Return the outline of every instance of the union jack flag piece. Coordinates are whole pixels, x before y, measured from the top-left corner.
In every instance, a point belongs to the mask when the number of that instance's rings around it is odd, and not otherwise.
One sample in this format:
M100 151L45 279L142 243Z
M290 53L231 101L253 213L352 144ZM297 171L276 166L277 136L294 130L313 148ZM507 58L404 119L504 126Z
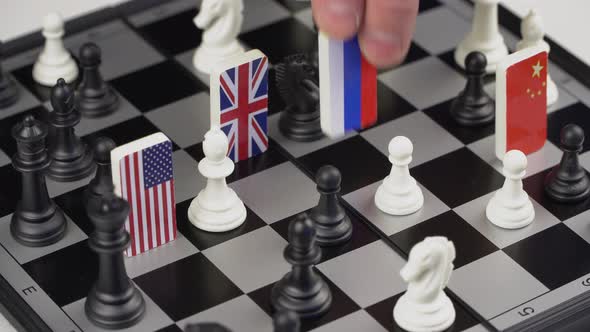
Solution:
M265 152L268 147L267 126L268 104L268 59L260 50L252 50L232 58L218 65L211 76L210 86L211 90L211 124L219 126L225 133L229 140L228 157L235 162L247 159Z
M130 210L125 226L130 236L130 246L125 252L127 256L135 256L174 240L177 236L172 153L172 143L163 133L156 133L114 149L111 153L113 176L115 187L115 193L129 202Z

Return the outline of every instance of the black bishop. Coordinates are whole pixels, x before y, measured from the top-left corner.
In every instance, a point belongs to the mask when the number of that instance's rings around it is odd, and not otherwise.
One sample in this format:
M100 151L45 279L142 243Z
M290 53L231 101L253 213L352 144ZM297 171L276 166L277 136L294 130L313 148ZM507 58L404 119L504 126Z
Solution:
M458 124L465 126L480 126L492 123L495 116L495 102L484 90L484 77L486 72L487 60L484 54L477 51L475 51L468 54L465 60L465 69L467 77L467 81L465 89L453 100L450 110L451 115Z
M313 221L303 212L297 216L289 225L288 235L289 244L284 251L284 257L292 266L292 270L275 284L271 292L271 304L274 310L290 310L296 312L302 319L318 317L328 311L332 302L332 295L329 286L313 268L321 260L321 250L316 241L316 231Z
M84 194L84 198L86 205L93 203L96 203L106 194L114 192L114 185L112 180L111 159L111 152L116 146L115 142L111 139L106 137L100 137L94 141L93 152L95 164L97 165L95 177L89 183Z
M76 104L79 111L86 117L100 117L105 116L113 112L118 108L119 102L119 98L110 85L105 82L99 70L101 62L101 50L95 43L87 43L81 46L79 53L79 58L83 73L81 82L76 91Z
M330 246L342 244L350 239L352 235L353 229L351 222L339 200L341 185L341 174L338 169L331 165L327 165L320 168L316 174L316 182L320 197L318 204L310 211L309 218L315 222L317 234L316 239L320 246Z
M13 104L17 101L19 94L18 89L13 79L6 73L3 70L1 62L3 53L3 46L1 41L0 44L0 108L4 108L9 106Z
M579 154L582 150L585 136L582 128L574 124L569 124L562 128L560 135L560 141L563 154L561 161L547 176L545 180L545 191L548 196L557 202L568 203L578 202L587 198L590 196L590 179L584 168L580 165Z
M17 143L17 152L12 159L14 168L21 173L22 178L21 185L21 198L12 217L10 227L13 237L23 245L34 247L45 246L55 243L64 236L67 225L65 216L49 196L44 174L51 161L48 156L45 144L45 139L47 135L47 129L45 125L37 120L32 116L26 116L24 120L13 127L12 134Z
M123 258L123 253L130 243L129 235L123 226L129 213L129 203L113 194L107 194L96 204L88 205L87 213L95 228L88 241L90 249L98 255L98 277L96 283L92 286L85 303L85 312L90 321L100 327L112 329L121 329L135 325L145 314L145 302L141 294L127 275Z
M49 152L52 159L52 162L46 174L55 181L64 182L79 180L89 175L94 171L95 165L93 161L92 152L89 148L75 133L74 127L80 122L80 113L75 109L74 102L74 94L71 88L63 79L59 79L57 83L51 90L51 103L53 110L49 116L49 122L53 129L52 135L49 140Z

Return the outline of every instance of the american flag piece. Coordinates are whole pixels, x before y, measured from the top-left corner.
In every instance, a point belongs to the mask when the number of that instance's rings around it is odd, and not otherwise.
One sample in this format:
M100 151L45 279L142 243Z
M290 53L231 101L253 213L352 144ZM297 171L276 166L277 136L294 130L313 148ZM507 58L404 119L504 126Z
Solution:
M177 236L172 155L172 143L163 133L156 133L114 149L111 154L113 173L113 180L115 184L115 193L129 202L130 212L125 226L130 235L131 243L126 252L126 256L135 256L174 240Z
M235 162L247 159L265 152L268 147L267 126L268 104L268 59L260 50L252 50L234 57L217 65L210 77L211 115L211 125L220 127L228 137L229 141L228 157Z
M496 155L501 161L506 152L512 150L519 150L526 154L530 154L542 148L546 142L547 134L547 83L548 55L546 49L542 46L537 46L518 51L508 56L498 64L496 74Z

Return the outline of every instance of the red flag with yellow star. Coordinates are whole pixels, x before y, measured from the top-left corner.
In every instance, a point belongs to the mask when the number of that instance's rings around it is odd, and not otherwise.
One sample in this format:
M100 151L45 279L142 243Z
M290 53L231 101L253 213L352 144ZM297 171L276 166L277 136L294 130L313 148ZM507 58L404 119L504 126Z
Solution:
M530 154L542 148L546 140L547 116L547 75L548 53L540 47L533 47L515 53L509 56L499 64L496 73L496 154L501 160L507 151L514 150L519 150L526 154Z

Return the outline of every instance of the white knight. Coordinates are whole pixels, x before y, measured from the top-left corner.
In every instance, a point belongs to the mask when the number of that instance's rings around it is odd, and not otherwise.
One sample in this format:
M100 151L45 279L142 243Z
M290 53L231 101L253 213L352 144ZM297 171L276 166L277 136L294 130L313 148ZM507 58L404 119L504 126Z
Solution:
M456 316L454 306L443 290L447 285L454 267L453 262L456 256L454 244L446 238L441 236L427 237L422 241L418 243L411 249L408 261L401 271L401 276L408 284L407 290L397 302L393 311L394 320L402 328L410 332L435 332L444 331L453 324Z
M195 52L193 59L193 64L196 69L204 73L209 74L214 64L234 55L243 53L244 49L239 43L237 38L241 30L243 19L243 11L244 7L243 0L203 0L199 13L194 19L195 25L200 29L204 30L202 36L202 42Z

